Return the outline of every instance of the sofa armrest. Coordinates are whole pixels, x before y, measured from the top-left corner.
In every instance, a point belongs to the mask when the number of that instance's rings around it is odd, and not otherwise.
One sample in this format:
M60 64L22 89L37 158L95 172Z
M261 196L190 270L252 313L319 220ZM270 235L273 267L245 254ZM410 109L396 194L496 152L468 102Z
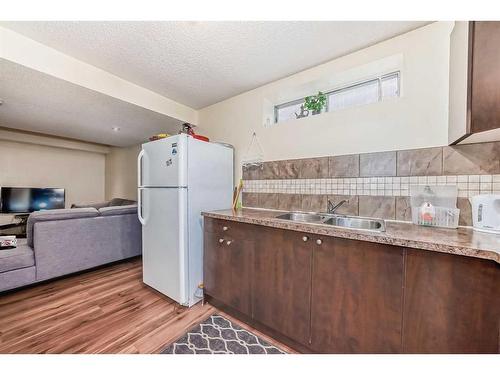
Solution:
M121 206L113 206L100 208L99 211L100 216L114 216L119 215L132 214L137 215L138 210L138 206L136 205L125 205Z

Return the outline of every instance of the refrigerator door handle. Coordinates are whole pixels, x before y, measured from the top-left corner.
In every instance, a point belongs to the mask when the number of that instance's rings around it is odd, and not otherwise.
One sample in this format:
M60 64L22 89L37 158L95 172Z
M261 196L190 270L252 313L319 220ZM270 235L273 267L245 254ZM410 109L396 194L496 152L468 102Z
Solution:
M137 210L138 218L141 224L144 225L146 224L146 220L145 219L142 215L142 192L144 189L140 187L138 189L138 208Z
M138 186L141 187L142 185L142 160L145 153L145 151L143 148L138 155L137 160Z

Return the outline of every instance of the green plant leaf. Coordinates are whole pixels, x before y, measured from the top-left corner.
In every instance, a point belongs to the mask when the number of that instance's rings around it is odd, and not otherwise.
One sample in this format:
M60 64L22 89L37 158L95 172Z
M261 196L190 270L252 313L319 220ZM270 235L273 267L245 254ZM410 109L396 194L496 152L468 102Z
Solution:
M309 96L305 97L304 106L306 109L317 112L321 112L321 110L325 107L327 98L325 94L320 91L319 91L317 95Z

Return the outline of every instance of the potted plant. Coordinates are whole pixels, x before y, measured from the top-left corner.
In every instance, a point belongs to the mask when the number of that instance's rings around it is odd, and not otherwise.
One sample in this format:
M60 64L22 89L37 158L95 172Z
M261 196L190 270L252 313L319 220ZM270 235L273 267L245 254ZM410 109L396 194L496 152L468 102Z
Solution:
M304 107L312 112L313 116L314 115L321 113L322 109L325 108L327 98L325 94L320 91L319 91L317 95L309 96L308 95L305 99Z

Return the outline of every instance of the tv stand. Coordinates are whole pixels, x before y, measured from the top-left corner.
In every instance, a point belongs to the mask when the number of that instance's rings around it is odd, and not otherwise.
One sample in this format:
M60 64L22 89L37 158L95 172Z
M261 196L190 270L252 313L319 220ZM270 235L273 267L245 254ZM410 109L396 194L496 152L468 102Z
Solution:
M19 238L26 238L26 229L29 213L23 213L21 214L13 214L15 222L7 224L0 225L0 235L14 235Z

